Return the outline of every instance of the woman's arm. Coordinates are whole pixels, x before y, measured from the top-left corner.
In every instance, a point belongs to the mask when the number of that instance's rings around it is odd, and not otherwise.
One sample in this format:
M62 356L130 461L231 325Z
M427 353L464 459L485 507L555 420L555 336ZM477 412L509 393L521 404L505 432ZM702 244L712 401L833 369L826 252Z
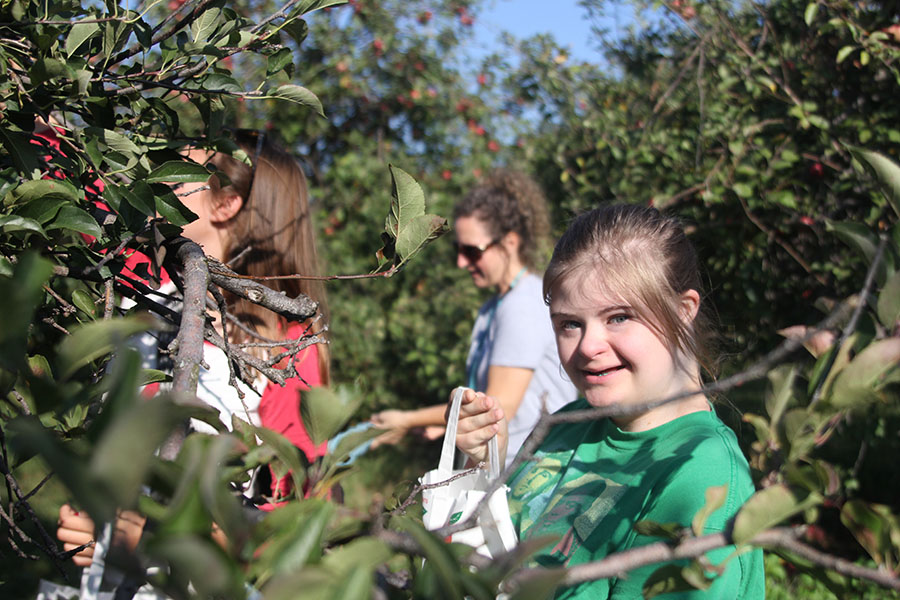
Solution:
M519 408L534 374L534 370L529 368L498 366L490 366L488 372L487 388L485 392L488 396L495 398L502 409L507 420L512 420Z

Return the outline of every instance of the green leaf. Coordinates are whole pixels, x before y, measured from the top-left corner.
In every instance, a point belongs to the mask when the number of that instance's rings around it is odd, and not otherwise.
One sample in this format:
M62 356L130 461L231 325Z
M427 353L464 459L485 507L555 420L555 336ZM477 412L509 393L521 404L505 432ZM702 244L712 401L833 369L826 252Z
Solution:
M900 270L890 276L879 294L877 305L877 312L880 323L888 330L894 330L900 320Z
M140 317L123 318L98 321L86 324L72 330L72 334L64 339L59 347L58 356L60 376L64 379L68 378L80 368L99 358L107 355L118 345L122 344L131 337L150 328L152 324L148 319Z
M403 262L409 261L414 256L428 243L439 237L449 229L445 218L435 215L422 215L415 218L402 230L397 238L395 247L396 253Z
M103 482L107 491L120 506L132 506L140 491L145 475L158 448L167 438L175 426L185 419L187 413L184 407L158 396L148 400L134 403L130 409L122 412L107 426L98 442L90 462L89 469L94 481ZM132 366L136 373L139 368L139 359ZM135 395L137 388L123 391Z
M212 6L204 11L200 16L195 19L191 26L192 41L196 43L208 41L215 30L217 22L222 12L220 8Z
M71 58L74 53L90 38L99 33L100 29L99 24L95 22L80 22L73 25L66 39L65 47L67 58Z
M425 214L425 200L424 193L414 178L401 169L389 165L392 181L392 196L391 209L386 221L385 229L388 234L397 240L401 231L407 227L412 220Z
M52 264L31 251L20 254L12 276L0 278L0 309L4 317L0 320L0 367L14 372L24 361L27 346L26 339L33 318L34 312L44 297L43 286L54 272Z
M660 595L678 592L687 592L695 589L691 584L686 581L682 567L670 564L661 567L655 570L647 579L642 587L642 597L646 600L653 598Z
M463 587L460 581L461 566L450 550L450 546L440 540L431 532L425 530L421 523L416 522L407 517L395 516L390 522L400 530L410 534L418 545L422 548L427 562L433 570L440 582L439 588L444 590L447 598L464 598Z
M11 190L4 198L4 204L8 206L12 205L17 207L17 214L41 221L48 219L53 216L47 212L52 212L64 203L69 202L77 202L81 200L81 196L76 188L65 180L51 179L42 179L23 182ZM44 203L40 209L32 208L34 203ZM54 208L44 207L45 204Z
M816 17L818 10L818 2L810 2L807 6L804 13L804 20L807 26L811 26Z
M346 386L340 386L336 388L315 387L303 393L303 400L300 404L300 408L302 420L313 443L317 445L325 442L336 434L351 418L361 403L361 399L357 393Z
M393 555L392 550L382 541L372 537L367 538L363 537L352 541L329 552L323 559L322 564L334 573L336 578L342 578L354 572L358 567L370 572L380 565L388 561Z
M891 159L880 153L857 147L848 148L853 156L873 175L880 185L895 213L900 217L900 166Z
M879 391L890 373L900 369L900 338L888 338L873 342L852 359L848 365L840 371L835 380L829 400L832 405L839 408L847 408L880 399Z
M338 579L331 597L334 600L369 600L372 594L374 568L363 566L354 565L350 572L346 574L342 578Z
M849 529L860 544L869 554L879 566L890 569L894 567L888 560L892 553L897 554L900 549L896 543L892 543L891 532L900 528L900 522L888 506L866 502L854 499L845 503L841 510L841 522Z
M273 450L276 456L290 471L295 491L302 490L306 477L306 472L308 467L306 463L305 454L285 437L267 428L261 427L253 427L252 429L259 439ZM301 406L306 402L306 391Z
M43 227L35 220L14 215L8 215L6 216L0 216L0 229L5 233L12 233L18 231L29 231L40 234L41 236L46 237Z
M820 503L821 495L814 493L809 493L804 490L795 491L783 484L776 484L757 492L745 503L736 516L733 531L733 539L738 546L748 542L759 533L771 527L778 525L790 517Z
M753 189L750 185L742 183L735 183L732 188L736 195L742 198L748 198L753 196Z
M189 209L169 190L165 193L156 195L156 210L160 215L168 220L171 224L182 227L195 220L199 217Z
M769 372L768 377L771 391L766 394L765 404L770 420L771 424L776 425L781 419L787 406L794 396L794 386L797 374L797 370L795 365L782 365Z
M94 302L93 298L86 292L80 289L77 289L72 292L72 303L83 312L93 318L96 317L96 312L97 306Z
M565 569L541 569L541 571L534 576L528 579L527 585L522 586L518 586L508 600L544 600L553 597L555 590L565 577L566 573Z
M700 536L704 534L705 524L709 517L724 505L728 491L728 484L720 486L710 486L705 492L705 503L701 510L696 513L692 521L692 530L695 536Z
M79 207L67 204L62 206L54 219L46 225L46 230L61 229L67 229L88 235L98 238L103 237L103 232L96 220L88 213Z
M674 522L666 523L660 523L648 520L643 520L635 523L633 529L641 535L661 538L669 540L676 540L683 537L685 529L683 525Z
M209 178L211 173L205 166L189 161L168 161L151 171L144 180L147 183L164 183L168 184L185 183L205 183Z
M871 265L877 251L877 247L879 242L877 234L862 223L848 222L837 222L826 220L826 229L835 233L845 243L859 252L865 257L867 264ZM877 271L877 281L882 285L886 279L888 269L893 267L889 253L884 253L883 258Z
M35 417L20 417L4 424L4 432L8 437L12 450L19 456L27 456L40 455L54 473L62 482L77 504L84 509L98 522L109 520L114 516L116 507L115 500L108 495L105 490L95 484L82 457L73 444L64 444Z
M838 51L836 59L836 63L839 64L843 62L849 55L851 53L857 48L851 45L848 45L843 47Z
M293 53L290 48L285 47L280 49L275 53L267 58L267 77L271 77L284 69L289 65L292 65Z
M326 528L329 523L334 512L333 504L323 502L316 507L313 512L300 522L290 537L281 537L272 543L274 559L272 566L275 573L289 573L302 567L311 562L318 562L321 553L322 543Z
M269 90L266 97L282 98L298 104L312 108L316 113L324 118L325 114L320 100L315 94L306 88L298 85L290 84L285 84L273 90Z

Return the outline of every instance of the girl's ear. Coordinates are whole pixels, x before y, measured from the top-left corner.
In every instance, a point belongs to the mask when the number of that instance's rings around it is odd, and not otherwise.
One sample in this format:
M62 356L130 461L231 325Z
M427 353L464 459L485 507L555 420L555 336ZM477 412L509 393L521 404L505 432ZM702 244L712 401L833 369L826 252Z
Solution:
M243 199L238 193L227 189L218 189L214 196L213 205L211 209L209 218L211 223L216 224L222 224L227 222L233 218L241 209L243 205Z
M681 294L681 299L680 316L685 323L691 323L696 317L698 313L700 305L700 295L695 289L690 289Z

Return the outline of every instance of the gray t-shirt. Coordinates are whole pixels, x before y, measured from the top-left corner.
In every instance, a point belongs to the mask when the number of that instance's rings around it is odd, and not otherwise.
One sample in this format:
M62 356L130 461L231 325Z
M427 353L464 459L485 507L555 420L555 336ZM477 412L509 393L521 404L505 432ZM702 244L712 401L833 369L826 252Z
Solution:
M534 374L514 418L509 423L509 441L507 450L506 465L511 462L540 417L542 406L542 397L546 392L546 409L550 414L577 398L577 392L560 365L548 308L542 300L542 282L539 276L529 273L521 278L504 297L495 296L486 302L480 309L473 328L470 348L467 360L467 373L471 373L473 361L478 361L474 384L476 391L485 391L487 387L487 374L490 366L499 366L532 369ZM479 352L479 340L484 336L483 348Z

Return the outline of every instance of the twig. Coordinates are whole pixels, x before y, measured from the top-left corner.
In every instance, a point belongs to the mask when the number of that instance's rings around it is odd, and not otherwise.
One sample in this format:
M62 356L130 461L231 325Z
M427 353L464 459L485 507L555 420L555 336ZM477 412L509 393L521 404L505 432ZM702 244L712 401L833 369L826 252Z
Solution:
M210 266L209 273L212 282L226 290L274 312L290 321L302 322L315 315L319 304L302 294L295 298L290 298L286 295L236 274L218 261L210 258L209 262Z
M476 472L484 467L484 461L476 466L458 473L444 480L430 484L418 484L410 493L406 500L389 514L393 515L404 512L414 502L417 495L423 491L446 486L453 482ZM442 528L441 531L442 532L448 528Z

